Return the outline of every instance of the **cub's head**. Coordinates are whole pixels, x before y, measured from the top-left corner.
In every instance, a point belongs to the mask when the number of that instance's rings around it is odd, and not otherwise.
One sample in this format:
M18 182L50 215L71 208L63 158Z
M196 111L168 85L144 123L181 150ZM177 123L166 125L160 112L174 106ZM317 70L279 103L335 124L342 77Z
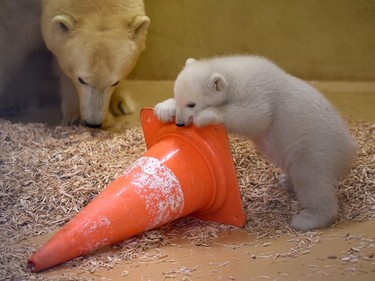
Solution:
M216 71L209 61L200 61L190 58L186 61L185 66L176 79L174 87L174 96L177 104L176 115L176 122L177 126L187 126L192 122L193 116L202 110L207 107L223 105L227 98L227 91L228 85L225 77Z
M43 36L47 47L55 56L61 69L74 85L79 98L81 118L88 124L95 126L101 125L108 110L111 96L120 81L126 77L134 66L140 54L144 50L147 31L150 21L144 14L143 0L133 0L117 1L113 0L105 1L93 1L73 0L57 1L43 0L42 5L42 26Z

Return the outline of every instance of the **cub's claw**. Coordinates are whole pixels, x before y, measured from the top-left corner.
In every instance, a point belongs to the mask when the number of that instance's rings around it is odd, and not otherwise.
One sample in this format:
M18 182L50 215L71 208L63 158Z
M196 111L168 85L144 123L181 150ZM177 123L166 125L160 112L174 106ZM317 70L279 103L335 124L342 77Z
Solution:
M292 182L287 174L284 173L280 175L279 180L279 185L283 188L289 191L289 192L293 192L294 191L294 187Z

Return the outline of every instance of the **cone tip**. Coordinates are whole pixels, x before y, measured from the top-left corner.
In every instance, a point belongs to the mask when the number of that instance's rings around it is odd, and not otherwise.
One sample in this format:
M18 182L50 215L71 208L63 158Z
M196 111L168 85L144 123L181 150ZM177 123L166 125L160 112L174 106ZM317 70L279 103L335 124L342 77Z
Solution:
M35 262L33 262L29 260L27 263L27 267L31 272L35 273L36 271L36 267L34 263Z

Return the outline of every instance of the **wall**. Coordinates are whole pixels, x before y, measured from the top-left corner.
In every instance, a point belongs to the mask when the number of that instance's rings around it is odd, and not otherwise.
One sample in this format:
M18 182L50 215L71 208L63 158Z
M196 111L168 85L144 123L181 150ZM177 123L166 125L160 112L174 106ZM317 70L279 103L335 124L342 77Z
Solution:
M375 80L375 0L370 0L145 0L146 10L151 19L147 47L131 75L132 79L175 79L188 57L206 57L225 54L242 53L260 54L269 58L291 73L305 79L334 80Z

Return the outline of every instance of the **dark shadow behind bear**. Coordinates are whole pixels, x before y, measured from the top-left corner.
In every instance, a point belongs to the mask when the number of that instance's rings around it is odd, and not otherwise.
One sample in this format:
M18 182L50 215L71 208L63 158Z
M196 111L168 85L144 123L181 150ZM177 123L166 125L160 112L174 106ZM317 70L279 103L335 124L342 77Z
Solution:
M31 52L26 58L20 68L15 71L10 78L9 82L4 87L2 96L0 98L0 117L15 122L39 122L46 123L50 125L58 125L61 121L62 115L59 104L60 100L58 93L58 80L53 68L53 55L44 47Z

